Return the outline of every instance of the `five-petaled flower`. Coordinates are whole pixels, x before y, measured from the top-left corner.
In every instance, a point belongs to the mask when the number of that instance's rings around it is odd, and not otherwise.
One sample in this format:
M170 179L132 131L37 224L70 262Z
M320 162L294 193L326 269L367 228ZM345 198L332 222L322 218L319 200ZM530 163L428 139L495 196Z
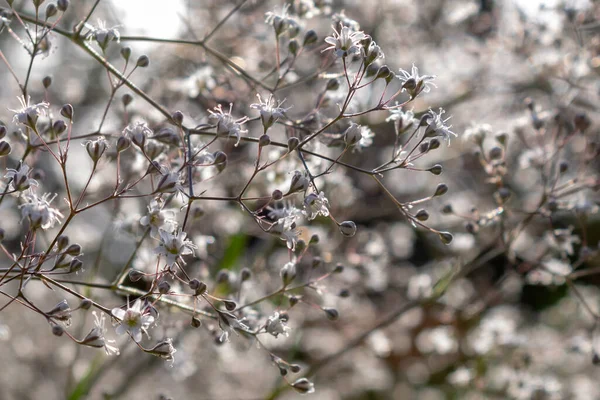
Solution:
M54 226L56 222L60 222L59 218L64 216L56 209L51 207L50 202L57 196L47 193L40 197L31 191L22 195L24 203L19 206L20 207L23 219L27 218L29 221L32 229L40 228L45 230Z
M111 345L116 341L107 339L105 336L107 329L105 326L105 314L98 315L97 311L93 311L95 322L94 328L87 334L85 338L78 343L91 347L100 348L104 348L107 355L116 354L114 355L119 355L119 349L115 346Z
M113 308L111 312L113 316L120 321L120 322L116 329L117 334L121 335L128 332L135 342L140 342L142 338L142 332L146 333L149 326L154 322L155 318L147 313L142 304L142 300L137 299L132 307L128 304L126 311L120 308Z
M284 108L280 107L285 101L285 99L278 102L274 99L272 93L264 101L259 93L257 95L259 103L255 103L250 105L250 107L259 110L261 118L265 133L277 120L284 117L284 113L292 107Z
M428 125L425 132L425 137L431 137L442 136L446 140L449 146L452 136L457 137L456 133L450 130L453 125L446 125L446 123L451 117L445 118L447 119L442 119L442 115L446 112L441 108L440 108L438 113L430 109L428 112L429 118Z
M224 112L220 104L213 109L216 111L207 110L210 114L209 119L216 120L217 135L222 137L233 136L237 139L236 146L240 143L241 134L245 134L249 131L241 129L241 125L248 121L248 117L243 117L235 120L231 113L233 105L231 102L228 112Z
M437 87L432 81L437 77L434 75L420 75L417 67L413 63L411 73L403 69L399 70L400 75L396 75L400 81L402 85L402 91L406 90L410 94L411 98L415 98L419 93L423 92L428 93L430 90L430 86Z
M329 203L322 190L318 195L315 193L311 193L305 197L304 202L305 210L304 208L304 213L309 220L313 220L319 215L325 216L325 217L329 216L329 212L328 207Z
M7 169L7 172L4 177L10 179L10 189L16 191L22 192L28 189L32 186L38 186L38 182L36 180L29 177L31 170L28 165L23 163L19 165L18 169Z
M15 122L26 126L35 129L39 116L44 115L49 106L48 102L43 102L35 104L31 104L31 99L29 95L25 100L25 96L19 96L18 99L21 105L21 109L16 110L10 109L9 110L15 113L13 120Z
M334 50L336 56L340 58L344 58L351 55L360 53L362 48L360 42L367 37L362 31L354 31L350 28L346 26L341 26L339 33L333 26L334 34L325 38L326 43L331 45L322 51Z
M162 229L159 229L160 243L155 249L156 254L165 256L167 261L167 265L172 265L178 261L183 262L182 256L194 254L194 251L197 247L191 241L186 239L187 234L181 230L174 233L171 233Z

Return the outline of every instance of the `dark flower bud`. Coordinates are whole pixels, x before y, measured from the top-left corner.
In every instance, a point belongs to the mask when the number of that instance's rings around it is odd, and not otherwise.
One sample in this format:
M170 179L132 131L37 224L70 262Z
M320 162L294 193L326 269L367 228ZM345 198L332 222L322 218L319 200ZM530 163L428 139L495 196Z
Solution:
M10 145L9 143L5 141L1 141L0 144L0 157L2 157L6 156L10 154L12 150Z
M288 141L288 151L291 152L295 150L299 145L300 144L300 140L296 137L290 137Z
M344 237L353 237L356 233L357 229L356 224L352 221L343 221L339 226L340 231Z
M131 144L131 140L127 137L126 136L122 136L117 139L117 143L116 148L118 152L121 152L129 148Z
M283 193L279 190L277 189L273 191L272 196L273 200L278 201L282 199L283 197Z
M292 364L290 365L290 369L293 373L297 373L301 371L301 369L300 365L296 364Z
M226 270L223 269L219 271L218 272L215 279L217 283L222 284L220 283L225 283L229 282L229 272Z
M433 196L435 197L444 195L448 191L448 187L446 184L442 183L439 183L437 187L435 192Z
M59 337L63 335L64 331L64 329L62 326L58 325L53 325L52 328L52 334Z
M82 261L76 258L73 258L70 263L69 268L69 272L71 273L76 272L82 269L83 265Z
M492 160L496 160L501 159L503 155L503 151L501 147L495 146L489 152L489 158Z
M2 125L0 125L0 139L4 138L6 135L7 131L6 126Z
M288 45L288 49L291 54L295 56L298 54L298 49L299 51L300 46L297 40L293 39L291 39Z
M244 282L250 279L252 274L249 268L244 267L241 271L240 274L240 278L242 282Z
M447 245L451 243L453 239L453 237L451 233L447 232L439 232L438 234L440 239L442 242L443 243Z
M310 239L309 242L309 244L318 244L320 240L319 236L317 234L313 234Z
M366 76L366 77L370 77L374 76L378 73L380 66L376 63L372 63L367 67Z
M288 373L287 369L282 365L278 365L279 372L281 376L286 376Z
M295 305L300 301L299 297L295 296L291 296L289 297L290 307L296 306Z
M165 294L169 293L170 289L170 284L166 281L162 280L164 281L159 282L158 287L157 285L159 293L164 295Z
M390 76L391 72L388 66L386 65L381 65L383 66L379 67L376 77L376 79L386 79Z
M190 325L195 328L197 328L201 326L201 320L198 318L194 316L193 316L191 320L191 321Z
M57 136L61 134L65 131L66 131L67 127L66 123L62 120L55 120L52 126L52 130L54 133Z
M73 116L73 106L70 104L67 104L63 105L60 111L60 114L64 117L70 120L72 120Z
M81 254L81 247L79 244L75 243L75 244L70 245L65 252L67 254L72 256L76 256L80 254Z
M437 165L432 166L428 171L435 175L439 175L442 173L443 169L441 165L439 164L435 164Z
M346 298L350 296L350 291L347 289L341 289L338 295L340 296L338 297Z
M316 269L317 268L322 267L324 263L323 259L321 257L315 256L312 261L312 268Z
M143 55L139 57L136 63L136 66L139 67L144 68L149 66L149 60L148 56L144 55Z
M420 221L425 221L429 219L429 215L427 211L423 209L421 209L415 214L415 218Z
M197 279L192 279L188 284L190 288L194 291L196 296L201 295L203 295L207 290L207 285L203 282L202 282Z
M574 120L574 124L577 130L578 129L582 133L586 131L591 125L591 121L589 117L584 113L580 113L575 116Z
M221 151L218 151L213 154L214 158L214 164L219 164L226 163L227 161L227 154Z
M52 78L49 76L45 76L42 81L43 86L47 89L48 88L51 86L52 82Z
M131 48L126 46L121 48L120 53L121 57L126 61L128 61L130 57L132 51Z
M511 197L511 193L509 189L505 187L501 187L497 192L499 197L502 201L506 201L507 200Z
M435 138L434 138L429 141L429 148L430 150L434 150L440 147L440 143L439 139Z
M90 309L93 304L92 300L86 298L81 301L79 308L85 310L86 310Z
M332 91L336 90L340 87L340 83L338 79L334 78L332 78L327 82L326 89L328 91Z
M451 214L453 213L453 209L451 205L452 204L445 204L442 209L442 213L447 214Z
M235 301L229 300L223 300L223 303L228 311L233 311L236 309L237 305Z
M505 132L501 132L495 135L495 140L503 146L506 146L506 142L508 137L508 134Z
M263 134L259 139L259 143L258 141L260 147L268 146L271 142L270 138L267 134Z
M559 164L559 171L561 174L566 172L567 171L569 166L568 162L564 161L561 161Z
M424 142L419 145L419 151L422 153L426 153L428 152L430 147L429 142Z
M58 11L56 5L52 3L48 4L45 11L45 15L46 19L48 19L56 15Z
M69 0L58 0L57 3L57 7L61 12L65 12L68 8L69 4Z
M342 273L344 269L344 266L341 264L337 264L333 271L333 273Z
M301 378L291 384L291 387L296 391L301 394L306 394L313 393L314 391L314 384L307 379L305 378Z
M129 271L128 276L131 282L136 282L143 278L145 274L142 272L138 270L133 269Z
M339 319L339 314L337 310L333 308L323 308L323 310L326 314L327 318L332 321Z
M173 121L177 126L181 126L183 122L184 116L182 112L178 110L171 115L171 118Z
M318 38L318 37L317 33L313 30L312 29L308 31L305 34L303 42L303 46L306 46L311 45L317 42Z
M121 100L124 106L125 107L126 107L133 101L133 97L128 93L126 93L122 96Z
M306 249L307 245L305 241L301 239L299 240L298 240L296 244L295 249L297 253L301 253ZM295 224L293 224L292 227L295 228Z

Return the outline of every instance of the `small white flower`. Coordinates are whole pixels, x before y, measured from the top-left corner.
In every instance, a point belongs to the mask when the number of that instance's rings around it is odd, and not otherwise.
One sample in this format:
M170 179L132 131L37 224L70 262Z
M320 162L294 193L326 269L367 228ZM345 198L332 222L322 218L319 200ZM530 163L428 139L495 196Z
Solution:
M146 138L153 135L153 131L149 128L145 122L141 121L137 121L128 125L123 131L123 135L127 137L135 144L141 147L145 144Z
M209 119L216 120L217 135L222 137L233 136L237 139L235 146L239 145L241 134L245 134L249 131L241 129L241 125L248 121L248 117L243 117L236 120L231 114L233 104L230 104L229 112L223 112L221 104L220 104L214 108L215 112L208 110L210 114Z
M164 200L158 198L154 198L150 203L147 208L148 208L148 213L140 219L140 224L145 227L150 227L152 235L158 233L159 228L163 227L166 223L171 223L174 227L175 223L172 218L174 214L174 212L170 210L164 210Z
M177 351L172 344L173 340L170 338L165 339L167 340L163 340L156 344L153 348L149 349L144 349L145 352L161 358L168 361L173 362L174 360L174 353Z
M289 8L289 4L286 4L282 9L281 13L271 12L267 12L266 15L265 22L273 27L278 37L279 36L287 32L290 38L296 37L300 30L300 25L294 18L289 16L287 12Z
M420 75L417 67L413 63L411 73L401 68L397 76L400 81L402 85L402 89L408 91L412 98L416 97L419 93L423 92L427 93L430 92L430 86L437 87L432 81L437 77L434 75Z
M97 162L108 148L108 143L104 137L98 137L98 138L86 141L81 144L85 146L86 150L92 161Z
M384 121L388 122L393 121L395 125L396 135L400 135L406 132L413 127L417 128L419 121L414 118L414 114L412 110L404 111L400 108L395 108L390 110L390 116Z
M40 228L45 230L54 226L63 216L57 209L51 207L50 203L56 195L52 196L51 194L47 193L40 197L31 191L22 195L24 203L19 206L20 207L23 219L27 218L29 221L33 229Z
M113 308L111 314L121 322L116 329L116 333L120 335L128 332L135 342L140 342L142 338L142 332L147 333L147 328L154 322L155 318L151 315L147 315L143 307L141 299L137 299L131 308L129 304L126 310L119 308Z
M198 248L190 241L186 239L187 234L183 231L179 231L175 233L171 233L159 228L160 244L155 249L156 254L165 256L167 261L167 265L172 265L178 261L182 261L181 257L187 255L194 254L194 249Z
M250 107L259 110L261 118L264 127L265 133L269 127L270 127L279 119L284 117L284 113L292 107L282 108L281 106L285 100L278 102L274 99L271 93L268 98L263 101L259 93L257 95L259 103L255 103L250 105Z
M47 102L43 102L35 104L30 104L31 98L28 96L26 100L24 96L20 96L18 99L21 105L21 109L16 110L10 109L8 110L15 113L13 120L15 122L35 129L35 126L38 120L39 116L45 115L49 105Z
M329 216L328 204L328 200L325 196L323 191L318 194L312 193L305 197L304 202L305 210L304 208L304 213L309 220L313 220L319 215L325 216L325 217Z
M248 331L249 327L243 322L243 318L239 320L233 313L222 311L220 311L216 314L218 315L219 327L221 328L222 332L219 338L219 340L221 343L229 341L229 338L232 332L233 333L237 334L236 330Z
M119 42L120 38L120 34L116 28L117 27L107 28L105 21L98 20L98 27L88 26L90 32L88 38L91 40L95 40L102 49L105 50L110 42L113 41Z
M38 182L35 180L29 177L31 170L27 164L22 164L16 169L7 169L7 172L4 177L10 179L10 190L22 192L28 189L32 186L38 186Z
M287 317L282 316L280 313L276 312L271 316L269 317L266 324L265 323L265 328L266 332L272 335L277 338L281 334L285 335L286 337L289 336L288 332L290 329L287 325Z
M430 117L425 133L425 137L429 137L442 136L446 140L449 146L452 136L457 137L456 133L450 130L453 125L446 125L446 123L451 117L445 118L447 119L442 119L442 115L446 112L441 108L440 108L438 113L430 109L428 113Z
M334 34L325 38L326 43L331 45L322 51L333 50L338 58L347 57L347 56L360 53L362 48L360 41L368 37L361 31L354 31L347 26L342 26L340 25L341 29L339 33L333 25Z

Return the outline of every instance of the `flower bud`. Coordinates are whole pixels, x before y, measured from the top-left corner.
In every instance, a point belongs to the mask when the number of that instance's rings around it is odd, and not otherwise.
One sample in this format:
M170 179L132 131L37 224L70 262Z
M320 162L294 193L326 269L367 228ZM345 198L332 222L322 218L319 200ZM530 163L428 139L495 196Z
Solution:
M314 392L314 384L307 379L305 378L301 378L291 384L291 387L297 392L301 394L309 394Z
M173 121L177 126L181 126L183 122L184 117L182 112L178 110L171 115L171 118Z
M227 154L221 151L218 151L213 154L214 158L214 164L219 164L226 163L227 161Z
M66 104L61 108L60 113L61 115L66 118L70 120L72 120L73 116L73 106L70 104Z
M437 164L428 169L428 171L435 175L439 175L441 174L443 169L441 165Z
M260 147L268 146L271 142L270 138L267 134L263 134L259 139L259 143L258 141Z
M313 234L309 240L309 244L318 244L320 240L319 236L317 234Z
M159 293L164 295L165 294L169 293L170 289L170 284L166 281L162 280L164 281L159 282L159 283L157 286Z
M367 78L375 76L378 72L380 67L381 66L376 63L371 63L373 64L368 65L366 72L366 76Z
M45 12L45 18L48 19L56 15L58 11L56 5L52 3L51 3L47 5Z
M130 57L131 53L131 48L126 46L121 48L120 53L121 57L126 61L128 61Z
M507 139L508 135L506 132L501 132L495 135L495 137L496 141L503 146L507 145L506 144Z
M207 285L203 282L202 282L197 279L192 279L188 284L190 288L194 291L196 296L203 295L207 290Z
M443 243L447 245L451 243L453 239L453 237L451 233L447 232L439 232L438 234L440 239L442 242Z
M295 171L291 181L290 187L288 191L288 194L295 193L301 191L305 191L307 190L309 185L309 181L307 177L302 173L298 171Z
M69 246L65 252L67 254L72 256L76 256L81 254L81 247L79 244L75 243Z
M0 139L3 139L6 135L7 131L6 126L2 125L0 125Z
M61 326L56 324L52 326L52 334L59 337L63 335L64 331L64 328Z
M341 289L338 294L339 297L344 298L348 298L350 295L350 291L347 289Z
M292 364L290 365L290 369L293 373L297 373L301 371L301 369L300 365L296 364Z
M451 214L453 213L453 209L451 205L452 204L447 204L443 206L442 210L441 210L443 214Z
M301 300L296 296L291 296L289 297L290 307L296 306L295 305Z
M138 270L133 269L129 271L128 276L131 282L136 282L143 278L145 274L143 272Z
M362 127L359 125L355 123L351 123L351 124L346 130L344 133L344 140L346 145L349 146L353 146L357 143L362 139Z
M173 355L176 351L172 344L172 338L167 339L162 341L157 344L157 345L150 349L142 349L147 353L169 361L173 361Z
M42 81L43 86L47 89L51 86L52 80L53 79L49 76L45 76Z
M102 138L86 142L86 150L88 154L94 163L98 162L98 161L104 153L108 147L106 141Z
M70 263L69 270L70 273L77 272L81 270L83 266L83 265L82 261L76 258L73 258Z
M121 100L125 108L126 107L134 100L131 94L127 93L126 93L122 96Z
M435 138L434 138L429 141L429 150L434 150L440 147L440 143L439 139Z
M322 258L317 256L315 256L312 261L312 268L315 269L323 266L324 264L324 262Z
M283 193L279 190L277 189L272 192L272 196L273 200L278 201L282 199L283 197Z
M318 38L318 37L317 33L313 30L312 29L308 31L305 34L303 42L303 46L306 46L311 45L317 42Z
M129 148L131 144L131 140L127 137L125 136L121 136L117 139L117 143L116 148L118 152L121 152Z
M61 12L65 12L68 8L69 4L69 0L58 0L57 3L57 7Z
M198 318L194 316L193 316L191 320L191 321L190 325L195 328L197 328L201 326L201 320Z
M293 39L289 41L288 48L289 51L292 55L297 56L300 46L297 40Z
M327 82L326 89L328 91L334 91L340 88L340 83L338 79L336 78L332 78Z
M219 271L218 272L215 278L215 281L220 284L223 283L228 283L229 281L229 273L227 270L223 269Z
M386 65L382 65L378 70L377 72L376 79L387 79L391 72L388 66Z
M54 134L58 136L64 132L67 128L66 123L62 120L55 120L52 126L52 130Z
M237 307L237 305L235 301L229 300L223 300L223 303L228 311L234 311Z
M357 228L356 224L352 221L343 221L339 226L340 231L344 237L352 237L356 234Z
M295 150L299 145L300 144L300 140L296 137L290 137L288 141L288 151L291 152Z
M497 146L495 146L491 149L490 150L488 155L491 160L497 160L501 159L503 155L503 151L501 147Z
M5 141L0 141L0 157L2 157L6 156L10 154L12 149L9 143Z
M425 221L429 219L429 215L427 211L423 209L421 209L415 214L415 218L420 221Z
M559 164L559 171L561 174L566 172L567 171L569 166L568 162L564 161L561 161Z
M326 314L327 318L332 321L334 321L338 319L339 318L339 314L337 310L333 308L323 308L323 310Z
M85 310L87 310L91 308L93 304L92 300L86 298L81 301L79 308Z
M245 267L241 270L240 275L240 279L243 283L244 282L250 279L252 275L252 273L250 269L246 267Z
M149 65L149 60L148 56L144 55L143 55L139 57L136 63L136 66L142 68L148 67Z
M448 187L446 184L442 183L438 184L438 185L434 194L433 197L441 196L448 192Z
M333 273L334 273L338 274L343 272L344 268L345 267L341 264L337 264L333 271Z

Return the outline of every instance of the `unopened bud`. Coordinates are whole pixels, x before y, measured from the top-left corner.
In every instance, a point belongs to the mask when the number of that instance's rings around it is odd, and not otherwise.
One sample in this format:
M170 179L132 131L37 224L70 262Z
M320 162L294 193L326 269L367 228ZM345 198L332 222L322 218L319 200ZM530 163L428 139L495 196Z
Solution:
M357 230L357 228L356 224L352 221L343 221L339 226L340 231L344 237L351 237L355 235Z
M282 281L284 286L288 286L294 279L296 276L296 264L292 262L287 262L281 270L280 273Z
M133 269L129 271L128 276L131 282L136 282L143 278L145 274L143 272L138 270Z
M45 76L42 81L43 86L47 89L51 86L52 82L52 78L49 76Z
M126 93L122 96L121 100L125 108L126 107L134 100L131 94L127 93Z
M240 278L242 282L244 282L250 279L252 275L251 270L245 267L241 270L240 274Z
M337 310L333 308L323 308L323 310L326 314L327 318L332 321L339 319L339 314Z
M448 232L439 232L439 237L442 242L443 243L447 245L451 243L453 239L453 235Z
M299 51L300 46L297 40L293 39L291 39L288 45L288 49L291 54L295 56L298 54L298 49Z
M184 116L182 112L178 110L171 115L171 118L173 121L177 126L181 126L183 122L184 118Z
M263 134L259 139L259 143L258 141L260 147L268 146L271 142L270 138L267 134Z
M64 331L64 328L61 326L56 324L52 326L52 334L59 337L63 335Z
M86 298L81 301L79 308L85 310L87 310L91 308L93 304L92 300Z
M308 31L307 31L304 37L303 44L303 46L307 46L316 43L318 39L318 37L317 33L313 30L312 29Z
M58 0L57 3L57 7L61 12L65 12L68 8L69 4L69 0Z
M131 144L131 140L127 137L126 136L122 136L117 139L117 143L116 148L118 152L121 152L129 148Z
M80 254L81 254L81 247L79 244L75 243L69 246L65 252L67 254L72 256L76 256Z
M121 57L126 61L128 61L130 57L132 51L130 47L122 47L120 51Z
M223 303L228 311L233 311L236 309L237 305L235 301L229 300L223 300Z
M342 273L344 269L344 266L341 264L337 264L333 271L333 273Z
M71 260L69 267L69 272L71 273L79 271L82 269L83 265L82 261L76 258L75 258Z
M277 189L272 192L272 196L273 200L278 201L282 199L283 197L283 193L279 190Z
M425 221L429 219L429 215L427 211L423 209L421 209L415 214L415 218L420 221Z
M442 183L440 183L437 187L435 192L433 196L435 197L444 195L448 191L448 187L446 184Z
M48 19L56 15L58 11L56 5L52 3L48 4L45 11L45 15L46 19Z
M437 164L433 166L428 170L428 171L435 175L439 175L442 173L443 169L441 165Z
M194 316L193 316L191 320L191 321L190 325L195 328L197 328L201 326L201 320L198 318Z
M313 393L314 391L314 384L307 379L305 378L301 378L291 384L291 387L296 391L301 394L306 394Z
M64 117L70 120L72 120L73 116L73 106L70 104L67 104L63 105L60 111L60 114Z
M63 133L67 128L67 127L66 123L62 120L55 120L52 126L52 130L54 133L57 136Z
M157 285L159 293L164 295L165 294L169 293L170 289L170 284L166 281L162 280L164 281L159 282L158 287Z
M197 279L192 279L188 284L190 288L194 291L196 296L203 295L207 290L207 285L203 282L202 282Z
M149 66L149 58L145 55L143 55L139 57L136 63L136 66L139 67L144 68Z
M0 157L2 157L6 156L10 154L12 149L9 143L5 141L0 141Z
M336 78L332 78L327 82L326 89L328 91L332 91L336 90L340 87L340 83L338 79Z
M290 137L288 141L288 151L291 152L295 150L299 145L300 144L300 140L296 137Z

